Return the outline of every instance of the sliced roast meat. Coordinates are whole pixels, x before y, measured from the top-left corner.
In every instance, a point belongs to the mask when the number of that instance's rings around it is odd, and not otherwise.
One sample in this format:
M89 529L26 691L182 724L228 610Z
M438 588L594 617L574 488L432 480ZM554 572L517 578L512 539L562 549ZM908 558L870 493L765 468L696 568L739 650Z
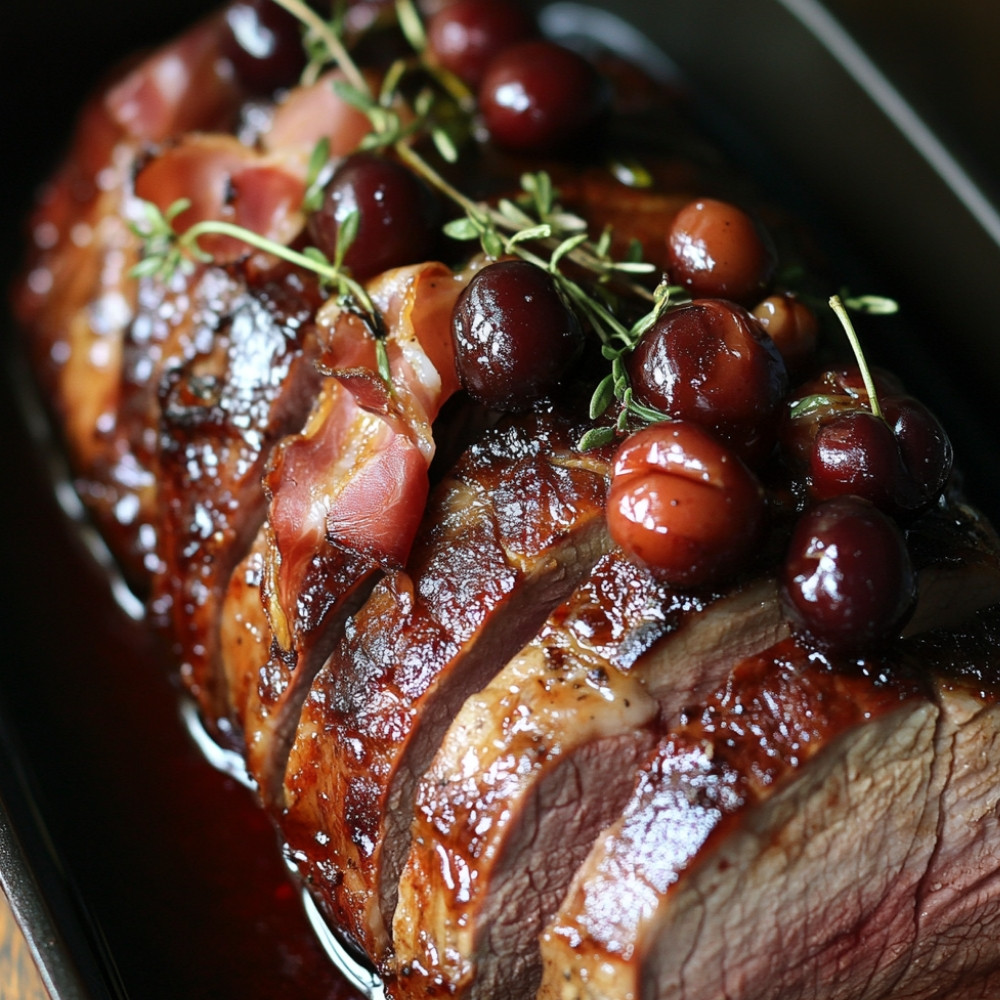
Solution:
M219 663L218 626L221 603L235 566L245 554L265 517L266 501L261 479L270 450L278 440L302 425L320 383L313 319L318 295L296 275L289 274L284 281L249 291L236 305L225 327L214 332L207 350L165 376L158 461L161 535L159 554L163 565L154 578L153 606L166 620L186 685L197 700L210 731L230 715L224 675Z
M480 688L528 640L588 572L608 544L603 515L607 466L596 457L580 457L571 447L575 432L564 420L532 416L492 432L469 451L433 494L407 569L387 576L348 626L347 633L317 677L305 705L286 775L287 812L282 822L290 854L332 923L379 963L386 961L399 872L408 849L414 785L436 751L443 733L467 696Z
M393 929L398 978L392 992L417 997L441 990L460 997L531 996L541 979L537 935L560 903L571 878L601 828L617 817L629 794L639 761L653 745L661 712L675 714L682 704L716 687L736 662L787 634L771 579L749 584L727 594L697 598L672 591L616 551L605 557L569 600L554 611L537 637L462 708L418 787L411 849L401 881Z
M327 374L304 429L279 443L264 477L269 503L258 546L263 559L260 595L268 626L239 631L226 672L239 694L235 721L246 737L248 767L267 805L280 809L286 758L309 684L337 641L346 616L355 611L383 572L403 566L423 513L429 486L428 467L435 451L430 427L444 401L457 389L449 324L452 305L465 282L440 264L430 263L387 272L371 282L368 292L380 313L391 384L387 387L378 373L374 337L360 317L332 300L317 315L322 351L318 366ZM245 569L231 581L236 602L245 590ZM261 640L255 654L251 640Z
M128 272L138 259L140 242L128 224L139 217L132 185L135 166L150 145L187 131L225 128L235 121L243 97L219 60L224 21L215 15L125 71L84 109L63 165L43 190L30 224L31 246L24 279L15 286L13 304L19 323L31 333L29 346L46 405L53 412L62 434L79 493L133 587L144 592L155 557L155 471L148 462L149 440L143 452L134 450L135 433L119 423L134 372L128 369L126 338L134 318L143 308ZM146 358L148 365L156 365L157 355Z
M631 788L631 764L654 738L655 723L670 722L722 684L735 664L772 646L788 634L772 579L746 583L721 596L670 592L621 556L611 553L563 606L556 610L537 637L461 709L418 787L410 855L402 876L394 926L397 974L393 994L419 996L438 991L474 997L532 994L542 974L536 937L559 904L573 873L609 816L616 816ZM984 526L968 516L959 526L952 511L945 526L936 512L911 529L920 533L921 597L911 628L943 626L1000 597L1000 567Z
M939 713L905 658L835 665L787 641L739 666L719 691L669 730L647 762L622 817L600 836L541 940L545 971L540 997L789 998L813 997L820 982L825 1000L886 996L886 969L918 920L914 904L935 848L943 773L934 766Z
M611 449L581 455L575 444L593 422L572 417L572 379L598 381L600 345L533 414L500 418L458 392L450 314L468 275L430 262L373 277L366 296L335 295L234 227L292 247L306 239L306 186L324 181L373 126L339 81L356 79L351 64L327 74L310 64L301 85L275 91L285 67L264 66L236 41L231 6L124 70L86 110L67 162L48 188L32 223L33 251L14 303L84 502L172 648L213 737L240 752L294 864L343 942L376 965L393 1000L453 997L796 1000L979 1000L1000 993L1000 960L988 943L1000 926L1000 792L996 788L1000 628L1000 542L950 485L933 510L903 523L921 597L904 634L847 658L825 653L820 637L789 636L772 575L806 477L777 454L760 469L776 514L760 554L724 592L672 591L612 547L604 518ZM512 194L521 168L477 132L479 155L444 169L453 190L405 156L454 208L507 194L528 210L600 233L593 271L567 242L553 256L609 309L593 312L569 285L560 286L595 326L633 321L649 306L621 265L637 245L656 269L671 268L663 234L689 199L728 193L745 207L755 200L637 71L603 56L602 67L618 96L610 140L615 170L558 157L522 179L534 207ZM166 215L181 234L210 219L234 225L228 234L201 233L198 250L170 275L141 258L139 227ZM406 134L424 100L402 63L361 71ZM347 5L337 27L362 63L369 48L361 22L382 24L382 3ZM650 154L648 187L629 164L653 109L670 130L670 150ZM917 420L915 450L932 466L941 441ZM458 100L454 124L475 125L475 112ZM640 413L617 399L622 428ZM558 189L561 211L547 206L549 181ZM321 139L329 160L312 176Z
M913 938L894 963L894 987L885 996L915 1000L945 999L970 1000L994 996L1000 989L1000 960L992 949L981 946L982 935L994 933L1000 926L1000 862L995 845L1000 834L1000 791L993 768L1000 729L1000 707L996 696L1000 683L996 654L1000 646L1000 610L995 606L977 614L957 630L936 630L910 642L924 669L933 673L936 699L941 714L935 744L937 770L944 775L932 854L916 894Z

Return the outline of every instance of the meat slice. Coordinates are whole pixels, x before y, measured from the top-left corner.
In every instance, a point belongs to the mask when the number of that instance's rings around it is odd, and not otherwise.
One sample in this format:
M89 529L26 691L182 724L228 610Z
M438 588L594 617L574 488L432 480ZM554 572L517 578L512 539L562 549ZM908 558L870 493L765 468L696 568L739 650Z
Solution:
M1000 789L995 778L1000 712L996 694L1000 687L996 653L1000 646L1000 610L994 605L955 630L938 629L913 641L913 651L932 675L940 717L935 743L937 770L944 775L932 855L917 892L911 942L894 961L891 997L906 1000L937 998L969 1000L997 995L1000 990L1000 962L994 949L976 944L1000 926L1000 865L995 844L1000 833Z
M241 566L231 581L232 607L250 627L226 631L235 644L223 651L224 666L234 698L234 722L246 735L247 766L268 806L281 809L284 769L301 706L313 678L339 637L345 619L361 604L380 575L405 563L424 509L429 484L428 469L435 450L431 427L440 407L457 389L450 330L451 308L465 281L440 264L428 263L387 272L370 283L368 291L382 317L391 384L388 388L377 373L374 337L358 316L331 299L316 316L323 348L318 365L327 374L305 426L275 448L264 480L268 499L267 520L255 545L261 560L258 589L264 615L246 608L254 566Z
M934 764L939 712L906 658L834 664L787 641L741 664L723 687L669 730L647 762L622 817L600 836L541 940L545 969L540 997L806 998L814 996L819 984L829 1000L888 995L880 978L917 918L914 907L934 849L943 774Z
M61 430L76 488L134 589L145 592L155 557L155 472L144 451L136 451L134 430L121 422L129 380L126 341L131 324L143 308L129 270L139 257L139 241L128 225L137 215L133 182L136 164L152 143L163 142L183 131L225 128L234 122L243 96L219 58L225 20L219 15L209 18L129 68L85 105L63 165L45 186L30 224L31 246L23 278L13 287L13 305L20 326L27 331L32 361L46 403Z
M207 351L196 355L187 365L168 371L161 400L162 416L158 457L161 535L159 550L161 565L154 579L152 605L159 618L166 621L187 687L198 702L211 732L230 716L228 695L218 660L218 628L220 605L235 565L243 557L265 516L265 498L261 478L270 450L278 440L302 424L319 384L312 319L318 295L293 274L284 280L250 292L238 302L225 327L215 331Z
M414 785L436 751L445 730L467 695L480 688L540 628L549 612L569 594L607 547L603 510L607 471L603 460L574 453L575 429L559 419L532 416L489 434L464 457L433 494L407 569L388 576L349 624L346 635L318 675L304 707L285 782L288 810L282 823L290 854L333 925L381 965L386 961L399 873L408 848Z
M684 701L708 692L749 652L769 647L786 632L772 579L757 581L725 594L698 598L672 591L616 551L601 561L590 578L551 615L539 635L462 708L418 788L411 850L401 880L393 929L398 973L392 992L417 997L441 990L460 997L529 996L537 989L541 973L537 939L601 828L620 815L640 761L654 744L661 711L673 716Z

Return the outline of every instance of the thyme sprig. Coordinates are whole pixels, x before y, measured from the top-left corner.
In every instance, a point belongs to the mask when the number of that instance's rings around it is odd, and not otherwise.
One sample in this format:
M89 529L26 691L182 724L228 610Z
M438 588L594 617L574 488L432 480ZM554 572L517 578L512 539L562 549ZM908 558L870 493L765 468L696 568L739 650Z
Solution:
M325 21L303 0L273 0L295 17L305 28L304 44L310 57L305 73L304 82L311 82L318 76L324 66L332 62L339 67L350 84L361 93L370 93L368 82L350 55L343 41L342 18L336 15L329 21Z
M428 134L442 158L450 162L457 161L459 149L471 133L474 97L462 81L426 57L427 37L420 16L412 0L395 0L397 22L415 54L395 60L386 71L376 92L351 56L344 40L343 10L325 22L300 0L275 0L298 19L305 27L305 43L311 57L302 82L312 82L331 64L341 69L345 79L335 81L333 86L338 95L369 118L373 130L362 140L360 148L372 150L394 146L420 134ZM416 79L421 85L408 101L403 99L404 82Z
M308 215L319 210L322 205L325 185L332 173L332 165L330 161L330 141L328 137L324 136L317 142L312 151L307 168L306 189L302 204L302 211Z
M459 148L471 132L474 103L466 86L426 58L426 33L413 0L396 0L397 21L414 52L414 59L398 59L388 70L376 95L367 84L358 87L356 80L362 77L332 23L325 23L329 57L346 70L346 62L354 68L349 79L332 84L340 97L366 115L373 129L362 141L359 148L370 150L392 148L396 156L466 215L445 227L447 233L457 239L478 239L489 257L512 253L530 259L526 244L540 243L549 256L546 269L560 274L563 258L585 269L600 285L654 272L654 266L641 260L641 248L634 242L625 260L615 260L610 253L611 233L607 230L596 243L589 238L585 221L560 207L548 173L525 174L521 179L522 193L514 199L502 199L496 206L470 199L450 182L416 149L413 140L420 135L428 135L443 161L456 162ZM565 290L602 334L609 330L621 334L608 307L594 298L568 286ZM409 102L404 98L403 79L414 72L424 73L437 87L423 86ZM628 282L625 291L653 303L652 293L643 284ZM297 15L299 0L277 0ZM314 162L310 176L321 176L320 166Z
M560 208L548 173L524 174L520 198L499 201L495 209L476 203L467 206L467 215L446 225L446 232L455 239L478 239L487 256L515 255L547 271L564 297L601 340L603 357L610 362L611 370L595 387L588 410L592 421L601 417L617 399L621 407L615 423L590 429L578 444L582 451L607 444L634 419L646 424L668 419L666 415L637 401L629 382L625 359L642 337L678 299L681 289L663 280L651 293L645 286L629 284L630 297L648 301L650 309L629 325L620 315L620 303L613 294L607 294L610 278L621 275L648 274L656 270L631 248L626 260L615 260L610 253L611 232L607 229L596 243L590 241L584 220ZM566 261L571 261L591 279L587 285L563 269ZM548 256L543 256L537 245L548 249Z
M838 295L832 295L829 300L829 305L839 320L849 341L859 367L868 397L870 409L873 415L879 418L883 416L872 374L864 354L858 337L844 300ZM870 296L862 298L872 300L867 303L870 307L874 303L876 312L888 309L887 303L892 301ZM858 300L854 300L853 305L858 308ZM863 304L859 308L866 308Z
M206 235L227 236L317 275L322 286L334 291L342 307L360 317L374 337L378 371L388 385L391 381L385 343L385 327L380 313L362 284L354 279L344 265L344 256L357 235L360 217L356 210L348 214L340 225L334 255L332 260L316 247L307 247L300 252L244 227L221 220L204 219L179 232L176 219L192 205L189 199L178 199L164 211L150 201L137 202L141 219L130 223L130 228L142 243L140 259L128 272L131 278L154 278L168 285L177 273L189 274L200 264L212 263L214 257L200 246L199 240Z

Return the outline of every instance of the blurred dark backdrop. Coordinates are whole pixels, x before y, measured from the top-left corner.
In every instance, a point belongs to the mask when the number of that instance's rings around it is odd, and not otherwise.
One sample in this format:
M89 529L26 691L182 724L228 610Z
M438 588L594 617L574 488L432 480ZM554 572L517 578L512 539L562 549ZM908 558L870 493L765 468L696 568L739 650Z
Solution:
M0 179L3 183L2 236L2 264L5 280L18 257L17 237L31 193L53 163L71 127L78 106L104 73L134 49L156 43L214 6L209 0L173 0L169 3L135 0L6 0L0 32L0 131L3 153L0 163Z

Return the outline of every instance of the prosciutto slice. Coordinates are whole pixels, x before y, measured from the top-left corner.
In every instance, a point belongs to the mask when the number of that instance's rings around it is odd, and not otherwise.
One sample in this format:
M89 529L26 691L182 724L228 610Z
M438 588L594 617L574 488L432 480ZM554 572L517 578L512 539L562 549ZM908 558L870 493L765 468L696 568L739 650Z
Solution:
M260 596L266 622L259 617L250 633L240 632L227 672L242 698L235 708L236 723L246 736L249 769L267 803L280 806L285 760L307 687L339 636L345 617L357 607L380 575L404 565L422 516L429 487L428 467L435 451L430 427L442 404L457 389L449 327L451 306L464 284L442 265L430 264L385 273L368 290L385 323L390 386L379 377L373 335L356 315L331 302L318 316L323 349L318 365L327 374L303 430L285 439L275 451L264 481L269 499L266 522L257 549L261 557ZM234 600L245 602L247 566L233 576Z

